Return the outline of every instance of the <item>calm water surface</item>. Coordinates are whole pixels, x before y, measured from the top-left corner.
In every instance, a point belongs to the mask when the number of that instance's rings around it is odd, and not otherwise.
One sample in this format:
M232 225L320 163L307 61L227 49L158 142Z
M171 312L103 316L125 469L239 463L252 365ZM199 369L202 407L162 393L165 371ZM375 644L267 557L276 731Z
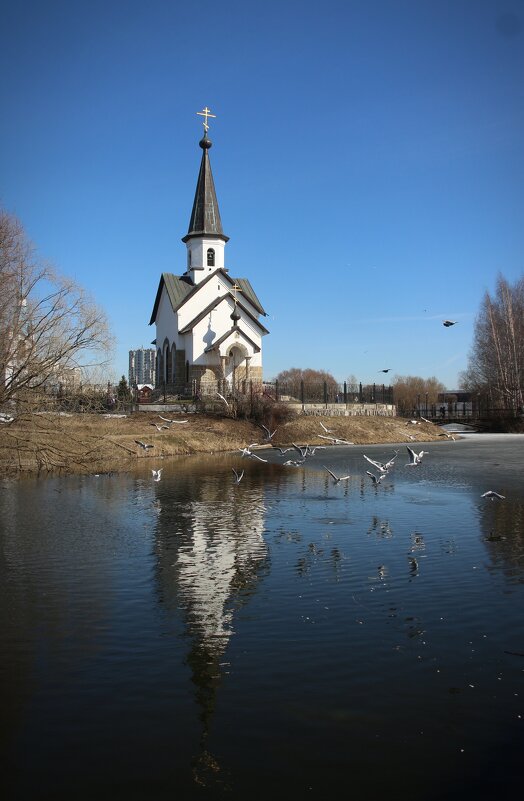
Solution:
M289 799L343 797L416 801L514 798L521 785L524 701L524 525L523 436L472 435L460 440L419 445L430 452L418 468L406 468L407 450L402 444L393 469L378 487L371 484L363 454L385 462L393 453L391 446L339 447L320 450L300 468L282 466L284 458L272 451L267 464L236 455L183 458L164 464L161 482L152 482L149 459L134 474L3 482L0 490L1 665L2 799L154 800L266 798L277 791ZM479 497L490 488L504 494L505 501L492 501ZM335 485L322 465L351 480ZM234 485L232 466L246 469L241 485Z

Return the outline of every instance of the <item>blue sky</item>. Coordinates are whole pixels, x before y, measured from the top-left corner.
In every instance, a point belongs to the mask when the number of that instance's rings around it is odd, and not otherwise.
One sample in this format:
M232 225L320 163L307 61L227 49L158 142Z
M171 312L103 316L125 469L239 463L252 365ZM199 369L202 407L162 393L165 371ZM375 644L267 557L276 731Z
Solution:
M186 246L180 241L187 231L200 160L201 110L206 104L217 116L210 128L212 167L227 245L225 262L233 276L249 278L267 312L263 375L268 380L289 366L329 370L340 382L353 373L360 381L383 381L382 367L394 374L436 376L451 390L467 363L475 319L485 290L493 291L499 271L512 282L524 273L524 5L516 0L372 0L309 2L173 2L21 0L18 4L3 2L0 38L0 205L19 217L42 257L85 287L106 310L117 339L113 375L127 374L128 349L149 345L156 332L148 324L161 272L184 272ZM451 329L442 327L444 317L459 320Z

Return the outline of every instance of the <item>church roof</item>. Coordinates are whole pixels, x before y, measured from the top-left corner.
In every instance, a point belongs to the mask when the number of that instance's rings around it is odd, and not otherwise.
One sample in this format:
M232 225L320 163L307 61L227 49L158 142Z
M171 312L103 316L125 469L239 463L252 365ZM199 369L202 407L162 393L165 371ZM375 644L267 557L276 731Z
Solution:
M241 296L246 298L257 311L262 315L267 316L248 279L242 278L233 279L225 270L219 269L214 271L196 286L187 276L176 276L170 273L162 273L149 325L151 325L155 322L162 291L165 286L173 311L176 312L181 305L194 293L195 293L210 280L216 277L218 272L232 285L236 283L241 288Z
M229 292L218 297L204 309L179 332L180 334L184 334L190 331L215 308L223 301L227 299L234 301L233 295ZM265 334L270 332L262 325L260 321L245 308L237 298L237 304L243 311L261 330Z
M193 206L187 235L182 239L183 243L194 237L209 236L222 239L227 242L228 238L223 232L208 152L212 144L205 133L199 144L203 151Z
M260 352L260 348L251 338L247 336L243 330L235 326L233 326L224 334L218 339L205 349L206 353L216 349L226 340L233 334L238 333L252 345L255 352Z

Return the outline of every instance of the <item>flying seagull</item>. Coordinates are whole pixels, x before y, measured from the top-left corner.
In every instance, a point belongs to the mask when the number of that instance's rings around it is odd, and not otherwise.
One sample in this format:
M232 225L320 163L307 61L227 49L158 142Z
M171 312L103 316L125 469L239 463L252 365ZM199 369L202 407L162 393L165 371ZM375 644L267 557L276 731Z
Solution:
M162 468L161 468L157 470L152 469L151 471L153 476L153 480L156 481L160 481L161 479Z
M500 499L504 499L506 497L494 491L490 490L481 495L481 497L489 497L492 501L496 498Z
M155 446L152 444L145 443L139 440L135 440L135 443L139 445L142 448L146 450Z
M306 446L307 452L306 456L307 455L314 456L316 450L319 449L326 449L326 446L321 446L317 445L312 447L308 445Z
M387 473L383 473L379 476L377 476L369 471L366 471L366 474L370 476L372 480L373 484L377 485L378 484L382 481L386 474Z
M181 420L171 419L165 418L160 415L158 415L160 419L166 422L171 425L172 424L181 424L186 423L189 421L187 420Z
M443 324L445 327L449 327L452 326L458 322L459 321L445 320L444 319Z
M309 446L307 444L304 446L300 446L293 442L292 443L293 448L299 452L302 458L304 461L308 454L308 450Z
M428 453L422 450L417 454L413 449L406 445L410 458L410 462L405 465L408 466L416 466L420 464L424 455Z
M339 477L334 474L331 470L324 465L323 466L331 476L332 477L335 484L336 484L342 481L346 481L350 479L350 475L343 476Z
M239 449L242 454L242 457L249 456L253 455L252 454L251 448L252 448L258 445L258 443L253 443L251 444Z
M381 372L386 373L390 371L392 369L390 368L386 368L388 369L383 369L378 372Z
M277 428L272 432L271 433L269 428L262 424L261 426L264 430L266 433L266 441L271 441L272 438L276 432Z
M355 443L344 440L333 437L324 436L322 435L318 435L319 438L322 438L331 441L333 445L340 444L348 445L352 445Z
M325 432L329 434L329 433L333 433L333 430L327 428L322 422L323 421L319 421L320 423L320 425Z
M165 430L169 430L169 426L167 425L158 426L156 423L152 422L151 425L152 425L159 431Z
M244 470L243 470L239 473L234 469L236 468L232 468L232 470L235 476L235 483L238 484L240 483L244 474Z
M224 396L217 392L217 396L224 402L227 407L229 407L229 403L228 402Z
M293 448L284 448L277 446L272 446L274 449L279 451L281 455L283 455L289 451L293 450Z
M383 463L375 461L363 454L364 458L380 471L380 473L384 474L388 472L390 468L394 466L395 459L398 454L398 451L394 451L394 456L390 458L387 462Z
M371 464L382 473L384 474L388 472L388 467L384 464L380 462L370 459L367 455L363 454L363 457Z

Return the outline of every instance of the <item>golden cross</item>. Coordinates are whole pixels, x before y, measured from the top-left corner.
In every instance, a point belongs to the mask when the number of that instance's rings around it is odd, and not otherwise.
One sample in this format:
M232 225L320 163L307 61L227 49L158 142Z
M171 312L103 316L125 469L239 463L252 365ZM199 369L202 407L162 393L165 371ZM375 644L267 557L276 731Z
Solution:
M236 306L237 300L237 292L242 292L242 290L240 286L235 282L231 288L231 290L234 294L234 300Z
M207 109L207 105L201 112L197 112L197 115L203 116L205 118L203 124L206 134L209 129L209 127L207 123L208 119L208 117L216 118L216 115L212 114L208 108Z

